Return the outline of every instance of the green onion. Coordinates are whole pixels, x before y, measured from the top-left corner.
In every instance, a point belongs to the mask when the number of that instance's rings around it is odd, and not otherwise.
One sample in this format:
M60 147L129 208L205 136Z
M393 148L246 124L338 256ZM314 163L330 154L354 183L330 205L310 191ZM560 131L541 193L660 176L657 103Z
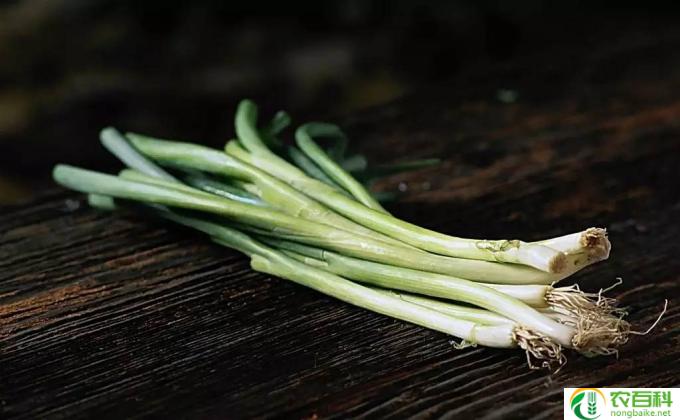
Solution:
M164 217L182 224L202 231L212 236L217 243L239 250L249 256L254 270L266 273L290 280L351 304L461 338L465 340L487 346L505 348L517 346L513 338L514 324L509 323L501 325L486 326L459 318L416 304L405 301L354 283L332 274L300 263L236 230L220 225L170 213L165 213Z
M177 181L177 179L157 165L151 161L145 158L136 151L132 145L113 127L104 128L100 133L100 139L103 146L129 167L137 170L148 175L170 181Z
M344 137L344 135L335 125L322 123L308 123L299 127L296 132L297 145L302 149L309 158L313 161L336 183L340 185L346 190L359 202L370 208L380 212L387 213L384 209L362 185L357 181L339 165L328 156L313 140L313 136L339 136Z
M254 270L284 278L347 302L376 312L449 334L463 339L466 344L505 348L519 346L527 352L527 360L530 367L534 368L565 364L565 360L560 347L548 338L516 323L506 322L489 325L473 322L451 315L451 310L431 302L426 306L422 300L418 304L407 301L403 296L395 298L388 293L357 285L340 277L298 262L275 250L253 240L246 235L222 225L218 225L192 218L165 212L164 216L179 223L199 230L212 236L214 241L222 245L239 250L251 257L251 265ZM468 311L466 317L481 317ZM434 304L439 310L432 308Z
M178 190L189 188L158 179L151 183L129 181L116 177L65 165L58 165L53 172L54 179L62 185L81 192L109 195L115 197L193 210L199 210L228 218L256 229L258 233L312 245L339 252L351 256L403 267L408 267L475 280L496 283L513 283L522 284L551 283L560 279L560 275L547 273L524 266L442 256L420 252L390 244L371 237L298 218L270 209L226 199L196 190L191 192Z
M260 228L275 225L293 230L300 220L281 214L276 214L266 209L237 202L232 202L197 191L192 193L183 190L192 188L183 186L165 187L159 186L166 181L156 180L155 184L136 182L61 165L54 170L54 177L60 184L83 192L108 195L118 198L130 199L183 208L206 211L233 217ZM464 280L457 280L457 292L454 298L491 310L514 320L528 328L552 339L561 345L569 347L573 346L574 331L541 314L522 302L479 284ZM371 263L365 261L361 266L351 266L355 273L371 273L362 267ZM478 264L495 264L482 261L470 260L460 260ZM316 225L312 228L323 228L329 233L334 229L321 225ZM359 255L365 252L365 246L359 246ZM262 265L259 270L274 274L267 271L267 265ZM356 253L357 247L353 246L348 249ZM424 256L418 256L417 260L422 261ZM496 264L499 268L504 265ZM275 265L280 269L285 268Z
M391 317L408 321L438 331L462 338L467 341L491 347L507 348L516 346L512 324L503 325L485 326L453 317L420 305L414 304L376 292L368 288L346 281L341 282L342 278L320 270L313 270L303 264L295 263L293 259L273 258L265 258L255 255L251 261L251 265L254 270L266 273L290 280L341 300Z
M292 146L288 148L288 154L292 161L309 176L322 182L323 182L339 191L343 191L341 186L332 179L308 157L296 147Z
M516 240L482 240L458 238L432 231L401 220L383 212L372 209L340 193L335 189L306 175L300 170L270 151L259 136L256 126L257 112L253 103L243 101L239 107L236 118L236 130L240 141L249 151L242 150L235 142L228 143L226 149L227 154L231 155L278 178L342 215L368 228L430 252L455 257L522 264L552 273L558 273L566 269L564 253L539 244L532 244Z
M444 301L425 297L418 295L384 289L375 288L374 290L399 298L402 300L420 305L458 318L463 319L483 325L498 325L515 324L512 320L487 310L479 309L472 307L459 305Z
M362 156L345 157L347 139L338 126L325 123L305 123L294 132L298 147L284 145L277 137L292 121L286 113L280 111L265 128L257 128L257 107L247 99L240 104L235 118L237 139L227 143L224 152L189 143L155 139L130 132L125 137L111 127L101 131L102 144L129 167L115 176L58 164L52 175L63 186L86 193L92 207L111 211L121 206L146 211L207 234L214 242L246 253L254 270L284 278L357 306L461 338L456 348L480 344L493 347L519 347L525 350L530 367L564 364L563 348L571 348L587 355L614 354L632 333L614 299L581 290L578 285L555 287L554 283L594 263L607 259L612 248L603 229L591 228L576 233L534 242L514 240L483 240L452 237L402 221L387 213L365 186L350 174L354 172L370 178L371 172ZM314 140L322 137L329 138L331 147L323 149ZM287 155L291 162L274 152Z
M287 252L292 258L354 280L392 289L403 290L436 297L450 297L456 294L456 281L465 279L429 272L383 264L373 263L363 260L338 254L325 250L301 244L265 236L257 236L262 242ZM523 285L484 283L484 285L536 308L550 307L548 296L553 286L531 284ZM442 293L441 288L448 289Z
M395 289L472 304L492 311L553 339L564 346L571 347L574 331L568 330L519 300L481 284L449 276L440 276L430 273L425 273L414 270L350 258L330 252L322 252L325 259L321 260L305 257L299 259L307 265L317 267L353 280L364 282L383 288ZM267 242L271 245L276 245L285 248L281 242Z
M378 240L409 249L413 247L393 238L372 231L367 228L331 211L326 207L264 172L253 166L213 149L188 143L156 139L128 132L128 137L133 144L140 152L163 165L187 169L199 170L232 178L237 181L243 181L253 184L256 188L249 191L258 195L261 200L290 215L336 227L348 231L371 236ZM319 184L326 185L316 180Z
M264 206L268 205L255 195L247 192L245 189L220 181L211 178L199 172L191 173L182 178L184 182L189 185L200 190L207 192L226 198L246 203Z
M508 318L513 319L511 314L492 306L487 307L484 301L497 302L497 298L479 296L473 300L468 296L460 294L461 290L465 291L470 282L465 279L390 265L371 262L292 242L263 237L262 241L285 252L291 257L307 264L342 276L357 281L380 287L416 293L433 297L455 300L476 305L498 313ZM574 286L562 287L553 287L549 285L509 285L484 283L485 286L505 296L513 298L539 310L546 310L559 320L583 317L599 322L592 322L592 327L619 322L624 312L616 307L616 300L604 298L600 294L586 293ZM622 322L620 328L625 328L626 324ZM537 332L541 330L532 326Z

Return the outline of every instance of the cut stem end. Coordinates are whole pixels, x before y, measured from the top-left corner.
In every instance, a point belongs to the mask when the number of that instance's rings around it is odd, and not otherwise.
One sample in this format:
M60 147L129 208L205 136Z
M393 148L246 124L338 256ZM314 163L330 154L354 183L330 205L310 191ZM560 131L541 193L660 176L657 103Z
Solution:
M606 229L598 228L587 228L581 235L579 241L582 247L587 250L589 257L598 261L604 260L608 258L611 250L611 244L607 237Z

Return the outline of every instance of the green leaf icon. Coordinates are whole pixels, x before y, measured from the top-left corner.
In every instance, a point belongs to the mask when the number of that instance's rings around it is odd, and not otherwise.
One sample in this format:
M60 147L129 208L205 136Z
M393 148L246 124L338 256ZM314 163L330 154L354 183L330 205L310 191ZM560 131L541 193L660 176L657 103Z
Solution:
M575 407L578 406L583 399L585 395L584 393L580 393L572 400L571 404L571 408L573 411Z

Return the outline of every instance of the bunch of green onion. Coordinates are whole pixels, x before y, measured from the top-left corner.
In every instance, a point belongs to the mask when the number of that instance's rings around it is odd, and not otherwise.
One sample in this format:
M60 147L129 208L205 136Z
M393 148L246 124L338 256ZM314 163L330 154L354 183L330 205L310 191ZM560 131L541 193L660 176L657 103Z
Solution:
M144 210L207 234L214 242L247 254L254 270L284 278L360 307L458 337L457 346L478 345L501 348L519 347L525 350L530 367L551 367L565 363L564 347L589 355L613 354L628 338L631 328L613 299L581 291L578 286L554 287L557 282L594 263L607 259L611 248L604 229L594 228L542 241L464 239L442 234L393 217L354 174L366 178L371 172L361 156L345 157L346 137L337 126L325 123L306 123L295 130L296 146L286 146L278 137L291 121L287 114L279 112L269 124L258 126L256 105L245 99L238 107L235 124L237 138L228 142L223 151L185 142L162 140L132 133L122 134L110 127L101 131L102 144L128 167L115 176L63 165L55 166L53 178L63 186L89 194L89 204L100 209L126 208ZM402 165L395 169L411 169L432 163L427 161ZM324 149L317 141L330 141L330 147Z

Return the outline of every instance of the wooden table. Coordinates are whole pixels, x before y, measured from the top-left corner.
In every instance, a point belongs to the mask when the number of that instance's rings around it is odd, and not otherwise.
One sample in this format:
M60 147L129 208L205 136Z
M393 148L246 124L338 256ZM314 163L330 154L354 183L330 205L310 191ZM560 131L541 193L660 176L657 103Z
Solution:
M0 221L0 407L4 418L138 418L338 417L401 418L408 416L462 418L562 418L562 387L581 386L663 387L680 385L680 310L676 299L680 291L680 96L679 36L660 46L654 42L602 48L583 57L568 56L541 66L519 66L467 73L451 83L433 86L397 102L345 118L342 123L373 160L389 161L404 156L440 156L446 159L440 167L386 180L381 188L407 187L406 197L390 209L402 217L442 231L462 235L535 239L576 231L592 225L608 227L613 246L612 258L574 277L585 290L595 291L623 277L624 283L610 293L630 307L630 320L637 330L645 330L659 315L665 298L672 299L663 320L648 336L634 336L617 357L589 359L570 353L568 364L558 374L528 369L522 352L475 348L453 350L448 336L360 310L279 279L251 272L243 255L216 246L195 234L138 216L102 213L88 209L80 195L57 189L47 190L29 204L1 209Z

